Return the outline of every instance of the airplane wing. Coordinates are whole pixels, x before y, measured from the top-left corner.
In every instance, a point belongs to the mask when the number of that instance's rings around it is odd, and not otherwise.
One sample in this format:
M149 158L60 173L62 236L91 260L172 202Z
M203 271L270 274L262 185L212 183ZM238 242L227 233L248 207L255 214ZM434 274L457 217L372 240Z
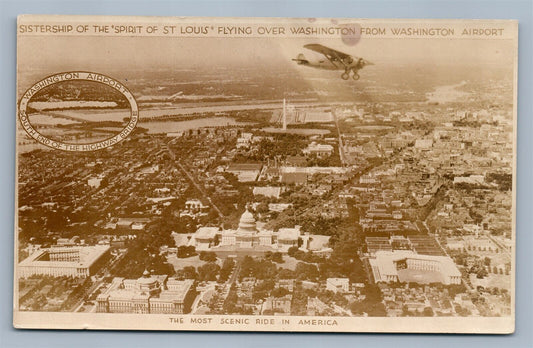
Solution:
M343 60L347 58L351 57L351 55L338 51L322 45L318 44L308 44L303 47L322 54L331 60L331 58L336 58L340 60Z

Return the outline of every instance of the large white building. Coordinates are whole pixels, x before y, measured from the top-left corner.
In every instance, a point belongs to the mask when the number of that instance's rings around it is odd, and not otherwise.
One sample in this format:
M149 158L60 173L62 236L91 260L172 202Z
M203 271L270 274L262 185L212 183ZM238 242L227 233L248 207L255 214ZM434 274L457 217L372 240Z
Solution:
M303 153L309 155L315 155L318 157L322 157L329 156L333 153L334 149L332 145L326 144L319 144L315 142L310 143L308 147L303 150Z
M174 279L170 279L165 275L151 275L146 270L141 278L135 279L114 278L106 291L98 295L97 300L97 312L110 313L129 313L152 314L181 314L188 313L196 295L192 279L180 280Z
M332 291L336 293L341 293L341 294L350 292L350 286L349 279L347 278L327 278L326 283L326 290L328 290Z
M369 259L375 281L378 282L408 282L425 283L440 283L448 285L461 283L461 273L451 258L446 256L438 256L417 254L411 251L377 251L374 258Z
M251 182L256 181L260 173L262 168L262 164L258 163L235 163L228 166L226 172L234 174L237 178L239 182Z
M18 264L17 273L20 278L26 278L35 275L41 275L57 277L64 276L68 276L80 278L84 278L94 274L101 265L102 262L109 253L110 246L105 245L98 245L94 246L75 246L46 248L37 250L27 258Z
M292 228L282 228L276 232L258 228L252 213L247 210L242 215L237 229L220 230L216 227L202 227L198 229L191 240L197 250L211 250L216 251L217 248L221 249L236 248L248 249L258 247L267 250L279 251L286 252L291 246L298 246L298 240L300 236L300 231L299 226Z

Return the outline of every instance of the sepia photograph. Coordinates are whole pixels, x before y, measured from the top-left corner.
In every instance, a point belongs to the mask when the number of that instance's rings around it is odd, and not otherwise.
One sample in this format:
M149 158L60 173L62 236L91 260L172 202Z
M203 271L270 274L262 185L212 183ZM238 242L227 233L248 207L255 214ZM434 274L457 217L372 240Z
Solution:
M508 20L438 20L60 16L22 15L17 24L17 117L14 289L14 327L23 328L244 331L397 332L513 333L515 311L515 219L516 173L517 22Z

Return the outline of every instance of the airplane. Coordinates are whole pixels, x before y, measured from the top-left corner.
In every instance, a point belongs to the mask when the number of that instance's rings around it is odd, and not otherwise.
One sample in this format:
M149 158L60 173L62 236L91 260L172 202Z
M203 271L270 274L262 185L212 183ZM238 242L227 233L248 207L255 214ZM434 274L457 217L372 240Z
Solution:
M357 81L360 77L357 71L368 65L374 65L373 63L362 58L355 57L319 44L308 44L303 46L303 47L321 54L325 56L327 59L321 59L317 61L311 61L306 58L304 54L300 53L296 58L291 60L298 62L297 64L325 70L344 70L344 73L340 77L345 80L349 79L350 71L354 72L352 78Z

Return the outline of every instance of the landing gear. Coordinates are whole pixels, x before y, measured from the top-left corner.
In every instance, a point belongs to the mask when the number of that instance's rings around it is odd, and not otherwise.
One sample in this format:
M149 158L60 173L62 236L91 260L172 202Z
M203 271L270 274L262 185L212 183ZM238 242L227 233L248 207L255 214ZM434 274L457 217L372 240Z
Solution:
M349 78L349 74L348 72L344 72L341 76L341 77L343 80L347 80Z
M360 77L358 73L354 72L353 77L352 75L353 80L358 80Z

